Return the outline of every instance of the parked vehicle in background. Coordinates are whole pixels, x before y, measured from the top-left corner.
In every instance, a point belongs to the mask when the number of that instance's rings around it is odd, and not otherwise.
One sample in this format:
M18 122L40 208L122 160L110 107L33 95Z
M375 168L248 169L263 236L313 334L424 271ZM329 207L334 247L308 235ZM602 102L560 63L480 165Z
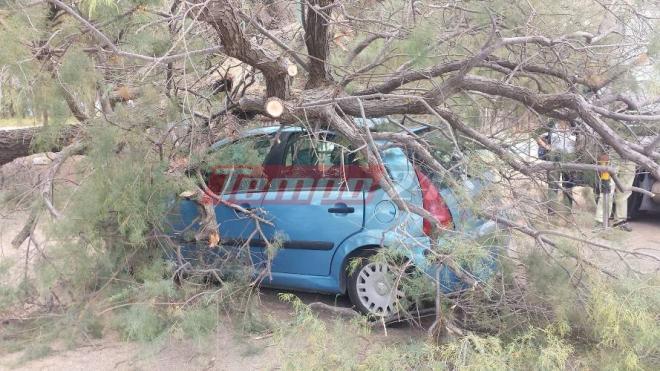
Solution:
M446 186L438 174L430 174L425 167L417 164L405 148L386 144L380 152L385 169L365 169L364 162L344 138L329 131L310 133L300 128L285 128L275 126L246 131L236 140L223 140L214 145L205 164L207 186L223 200L214 204L222 247L214 250L195 242L193 237L199 226L198 204L188 200L179 200L169 219L171 237L179 246L184 261L216 267L232 257L242 253L258 273L268 266L270 272L262 277L261 286L334 294L348 294L353 304L362 312L379 316L390 316L398 312L397 303L403 296L391 274L388 263L380 260L360 259L354 264L349 263L357 258L369 258L382 248L398 249L421 271L433 278L439 268L443 292L451 292L465 287L451 269L428 262L427 256L432 243L432 223L413 213L400 208L381 187L379 181L385 170L402 199L429 212L446 230L438 239L439 244L449 246L453 235L483 240L495 232L496 223L479 217L468 208L462 207L457 194ZM483 182L465 177L463 181L462 197L478 197ZM472 273L479 279L488 278L494 267L492 254L486 254L483 267ZM271 224L256 221L245 211L257 213ZM420 136L431 129L422 127L411 131ZM491 246L493 255L499 246ZM243 212L231 206L238 204Z
M644 215L651 214L655 214L660 215L660 181L656 179L647 171L639 169L637 172L632 185L635 187L642 188L655 194L655 197L637 192L633 192L628 200L628 218L631 219Z
M633 183L634 187L642 188L655 194L654 197L638 192L633 192L628 200L628 218L630 219L644 215L660 215L660 180L655 178L645 169L638 167L636 173ZM639 137L639 143L643 146L648 146L653 142L658 134L652 131L648 125L629 125L630 130ZM659 145L656 149L660 149Z

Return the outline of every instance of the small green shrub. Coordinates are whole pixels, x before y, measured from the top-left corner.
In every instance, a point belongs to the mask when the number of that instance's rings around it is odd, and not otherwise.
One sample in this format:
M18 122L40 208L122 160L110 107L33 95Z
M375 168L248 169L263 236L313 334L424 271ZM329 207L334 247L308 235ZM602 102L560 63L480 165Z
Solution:
M185 335L194 339L203 337L213 332L213 330L218 326L218 319L217 306L211 305L207 305L201 307L181 312L181 321L180 325Z
M52 353L53 349L48 344L38 343L30 344L23 352L21 356L18 361L18 364L25 363L34 360L46 357L47 356Z

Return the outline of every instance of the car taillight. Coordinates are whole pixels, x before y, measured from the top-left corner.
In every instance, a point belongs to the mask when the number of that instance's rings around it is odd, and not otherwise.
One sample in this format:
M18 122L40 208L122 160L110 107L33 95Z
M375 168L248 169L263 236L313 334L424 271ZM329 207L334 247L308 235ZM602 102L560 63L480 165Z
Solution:
M438 222L443 227L451 228L453 220L449 209L442 198L437 188L429 178L420 170L416 169L417 176L421 187L423 199L423 208L431 214ZM423 222L423 230L425 234L430 236L433 230L431 222L425 218Z

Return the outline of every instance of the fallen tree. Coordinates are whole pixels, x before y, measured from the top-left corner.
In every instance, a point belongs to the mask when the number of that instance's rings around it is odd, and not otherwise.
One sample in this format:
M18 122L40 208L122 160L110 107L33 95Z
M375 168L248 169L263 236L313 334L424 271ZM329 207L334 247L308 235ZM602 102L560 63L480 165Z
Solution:
M512 210L522 210L514 220L487 213L502 226L527 235L544 258L562 268L576 292L587 288L580 274L590 269L612 278L620 275L558 242L577 237L538 227L549 220L546 204L532 192L547 186L547 171L618 171L615 165L596 164L596 155L606 152L660 177L659 101L649 82L639 79L659 56L653 47L657 33L657 10L652 3L589 6L563 1L559 11L551 3L505 2L486 9L481 3L312 0L295 2L211 0L172 3L167 6L119 3L90 10L86 2L67 3L55 0L22 5L0 15L5 43L21 53L9 67L15 76L25 76L19 85L52 100L46 108L36 98L32 105L39 109L64 109L78 121L79 132L63 135L65 144L74 138L83 142L90 176L70 203L50 206L67 221L85 221L63 230L75 230L75 240L86 248L115 252L126 248L127 271L137 250L155 240L160 209L153 200L162 201L168 192L199 200L205 210L202 232L193 237L215 249L220 237L209 198L221 203L223 198L209 190L196 164L204 162L209 145L219 139L236 137L241 130L271 123L303 127L314 133L328 129L340 134L367 166L380 168L383 141L407 148L418 160L453 186L462 181L438 160L439 145L407 130L420 122L440 133L449 144L442 153L458 158L459 166L483 166L476 150L492 153ZM518 143L537 139L541 130L552 120L571 121L594 146L595 154L564 162L537 160L513 151ZM0 131L0 163L28 153L37 128ZM437 224L424 209L408 204L385 175L380 183L399 208L409 210ZM448 253L437 253L475 291L486 292ZM387 124L370 131L365 124L369 118L389 117ZM265 224L269 220L233 204L233 208ZM618 190L648 192L622 183L614 175ZM445 298L456 305L477 311L459 298ZM623 261L634 255L610 248ZM45 22L34 27L29 21L37 14ZM39 193L46 202L52 198L46 186ZM36 73L20 74L28 63ZM516 311L515 300L501 300ZM644 128L646 142L635 131ZM487 309L498 308L499 303L488 302ZM30 233L32 222L19 237Z

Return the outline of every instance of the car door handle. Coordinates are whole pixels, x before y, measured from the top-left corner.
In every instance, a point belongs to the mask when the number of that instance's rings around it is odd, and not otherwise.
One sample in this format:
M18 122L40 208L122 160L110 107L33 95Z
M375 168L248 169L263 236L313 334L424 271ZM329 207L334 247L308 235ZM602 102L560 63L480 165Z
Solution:
M345 204L337 204L333 207L328 209L328 212L331 213L343 214L354 213L355 211L354 207L350 207Z

